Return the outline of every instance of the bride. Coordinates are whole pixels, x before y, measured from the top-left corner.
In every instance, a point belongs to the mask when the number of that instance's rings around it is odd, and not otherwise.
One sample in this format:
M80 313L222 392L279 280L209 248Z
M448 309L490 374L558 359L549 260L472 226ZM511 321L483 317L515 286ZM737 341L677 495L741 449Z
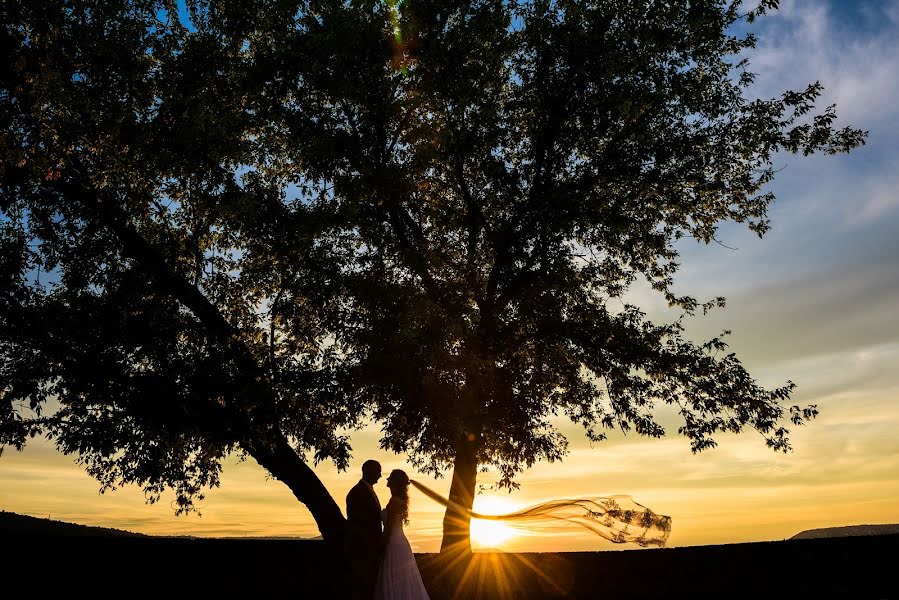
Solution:
M386 508L381 511L384 526L385 546L375 589L375 600L430 600L425 588L410 545L403 531L403 525L408 524L410 479L403 470L393 470L387 480L387 485L393 494Z

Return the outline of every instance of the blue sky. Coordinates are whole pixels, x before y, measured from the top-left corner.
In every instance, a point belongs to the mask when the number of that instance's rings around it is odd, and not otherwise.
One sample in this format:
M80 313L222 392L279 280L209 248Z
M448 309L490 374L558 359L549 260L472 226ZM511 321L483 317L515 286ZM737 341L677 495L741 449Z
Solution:
M899 147L899 112L894 101L899 95L899 2L834 2L795 0L782 3L780 11L758 23L759 46L751 58L750 69L760 74L753 92L765 97L818 80L826 87L819 106L836 103L841 123L870 131L867 145L847 156L779 157L776 166L783 167L771 188L778 197L771 211L773 230L761 241L738 225L722 229L720 241L739 250L683 244L685 266L680 282L686 292L728 295L729 308L698 326L702 332L730 321L735 343L746 340L749 363L885 344L899 340L899 320L891 316L899 301Z
M591 449L577 428L565 425L573 451L562 464L538 465L524 474L520 491L486 503L497 510L563 494L571 496L624 493L674 519L672 545L781 539L811 527L899 521L899 254L899 0L862 1L782 0L780 10L753 24L760 42L750 57L750 69L759 74L751 93L765 98L819 80L825 89L819 108L836 103L840 124L869 130L867 145L846 156L778 156L771 231L761 240L740 225L723 226L718 239L736 250L684 241L678 290L703 300L723 294L729 306L689 323L688 333L699 339L730 328L732 348L763 383L775 387L790 378L798 384L794 402L819 405L821 417L793 433L794 453L774 455L753 432L719 438L720 447L693 457L687 441L674 435L659 441L617 436ZM249 463L228 465L220 488L208 494L202 517L175 517L166 502L146 507L139 490L128 489L97 496L97 483L45 444L36 443L24 453L6 452L0 462L0 509L147 532L207 535L316 535L308 513L281 484L267 479L259 468ZM373 426L353 435L356 452L349 473L338 473L328 464L315 468L339 502L356 480L360 462L370 457L380 459L385 469L409 468L402 458L377 449L378 429ZM434 550L439 536L440 509L415 496L409 536L416 550ZM509 541L509 549L596 549L604 546L587 537L550 540L524 537ZM667 315L661 298L636 288L631 296L653 316ZM422 480L443 491L449 482Z

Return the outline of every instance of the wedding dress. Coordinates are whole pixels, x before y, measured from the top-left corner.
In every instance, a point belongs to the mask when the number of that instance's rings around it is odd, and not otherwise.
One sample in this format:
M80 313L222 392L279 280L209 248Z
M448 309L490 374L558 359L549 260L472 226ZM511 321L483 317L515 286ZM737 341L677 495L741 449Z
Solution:
M385 532L387 539L375 589L375 600L430 600L424 585L409 542L406 537L403 530L403 518L388 519L389 506L380 512L386 528Z

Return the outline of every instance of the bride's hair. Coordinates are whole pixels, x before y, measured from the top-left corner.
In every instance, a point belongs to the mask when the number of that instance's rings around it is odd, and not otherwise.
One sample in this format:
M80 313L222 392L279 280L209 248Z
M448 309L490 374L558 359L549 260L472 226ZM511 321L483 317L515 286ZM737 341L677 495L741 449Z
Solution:
M498 515L481 514L451 501L415 480L409 482L426 496L460 514L476 519L506 521L515 526L538 531L569 529L573 526L585 528L614 543L634 542L641 546L657 545L664 546L671 531L671 517L656 514L648 508L636 503L630 496L614 496L594 498L548 500L517 511Z
M394 498L398 498L401 503L401 516L404 524L409 525L409 506L410 502L408 489L410 482L408 475L403 471L395 468L387 478L388 484L395 484L390 486L392 494L391 503Z

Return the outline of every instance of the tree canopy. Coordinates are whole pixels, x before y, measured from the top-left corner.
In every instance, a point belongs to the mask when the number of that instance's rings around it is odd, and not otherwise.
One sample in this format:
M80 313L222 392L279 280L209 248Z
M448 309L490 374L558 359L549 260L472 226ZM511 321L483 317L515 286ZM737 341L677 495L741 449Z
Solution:
M496 468L503 486L515 487L515 474L536 461L562 459L567 443L551 420L565 413L598 442L613 428L660 438L655 406L675 406L694 452L713 447L717 433L759 430L774 450L789 449L785 421L799 424L815 415L815 407L788 406L792 383L768 390L758 384L720 337L696 343L685 337L682 320L658 324L621 298L642 279L686 316L723 305L723 298L699 299L674 293L680 239L711 243L723 221L741 222L761 236L767 231L777 153L843 153L863 143L864 131L836 127L834 106L814 112L821 84L768 99L751 97L753 36L743 25L777 6L772 0L748 10L740 2L631 0L532 2L157 2L8 3L4 35L0 327L0 443L21 447L29 434L49 434L106 486L138 482L154 497L171 485L185 510L206 485L216 485L223 456L245 451L285 482L312 510L326 538L339 531L339 511L301 457L346 465L351 453L347 432L371 416L383 425L383 448L406 454L424 472L453 471L450 500L471 507L479 468ZM450 510L443 546L467 545L468 520Z

